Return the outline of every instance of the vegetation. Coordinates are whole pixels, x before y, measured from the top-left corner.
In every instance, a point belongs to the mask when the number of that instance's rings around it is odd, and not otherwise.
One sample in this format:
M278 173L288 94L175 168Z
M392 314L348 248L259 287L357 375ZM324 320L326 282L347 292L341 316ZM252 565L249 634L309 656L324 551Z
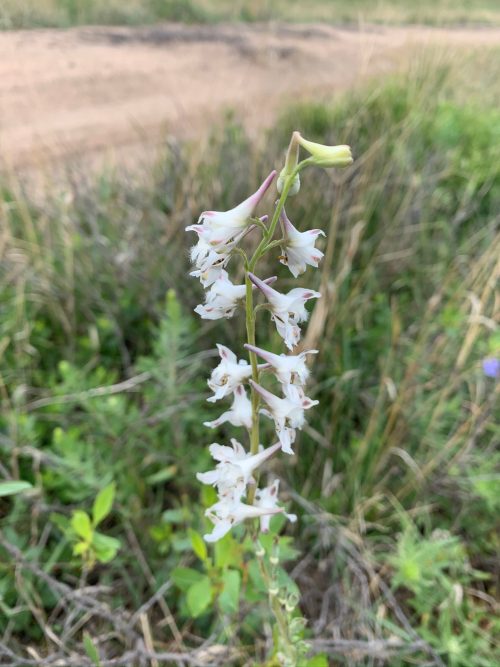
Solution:
M125 3L118 0L3 0L0 9L0 26L5 29L49 26L62 27L85 24L118 24L133 25L166 21L181 21L191 23L200 23L220 21L259 21L276 20L299 21L317 21L355 23L367 21L389 23L465 24L473 23L498 24L500 20L499 6L497 0L421 0L417 3L406 0L311 0L305 2L301 0L132 0Z
M199 424L215 416L206 400L206 350L217 340L231 345L242 338L233 321L202 324L191 312L202 296L198 284L186 278L188 238L183 229L209 204L223 210L242 200L274 164L279 169L292 128L324 143L350 143L356 155L353 167L335 176L318 170L304 174L300 200L290 203L288 214L297 226L323 228L327 233L322 273L313 274L325 295L313 311L305 345L319 350L308 395L321 401L297 444L296 465L275 463L282 490L300 521L283 529L279 518L263 543L281 582L301 596L301 612L310 623L295 630L313 646L306 665L446 665L452 667L496 667L500 626L493 613L498 584L499 476L498 382L483 376L480 360L499 351L498 311L500 176L500 114L491 97L470 95L443 69L400 78L344 98L340 104L305 105L290 109L265 139L265 152L250 145L241 127L230 118L201 154L197 146L172 146L146 186L136 186L119 177L82 178L55 185L41 205L21 185L3 182L0 225L0 659L14 665L112 665L181 664L180 653L192 664L261 665L269 624L258 601L262 583L258 569L245 566L251 543L228 536L209 551L199 536L209 527L202 510L213 502L212 489L198 485L193 472L208 469L207 431ZM266 346L280 348L270 325Z

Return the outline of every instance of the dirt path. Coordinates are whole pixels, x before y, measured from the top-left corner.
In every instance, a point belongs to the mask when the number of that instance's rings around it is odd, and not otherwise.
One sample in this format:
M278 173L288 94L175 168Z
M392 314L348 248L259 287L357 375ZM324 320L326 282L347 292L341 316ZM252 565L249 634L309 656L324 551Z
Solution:
M82 28L63 31L45 30L0 33L0 154L4 163L15 168L30 167L76 155L103 155L114 149L129 157L141 146L156 146L165 132L179 136L194 136L219 118L222 110L233 108L246 119L251 131L268 125L278 110L289 101L314 94L330 95L354 85L366 77L395 69L429 45L457 48L500 44L500 29L456 29L366 27L362 29L343 29L320 25L303 26L275 25L225 25L201 27L165 25L152 28Z

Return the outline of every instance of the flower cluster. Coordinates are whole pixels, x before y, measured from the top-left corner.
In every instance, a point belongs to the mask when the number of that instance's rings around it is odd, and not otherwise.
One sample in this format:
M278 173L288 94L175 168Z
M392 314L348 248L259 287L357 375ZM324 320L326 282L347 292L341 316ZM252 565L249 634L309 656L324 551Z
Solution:
M321 297L320 293L311 289L298 287L283 293L270 286L276 281L275 277L261 278L254 273L258 260L268 251L279 246L281 253L278 261L287 266L294 279L304 273L308 266L317 267L324 254L314 246L324 231L317 229L300 232L287 217L284 206L287 197L297 193L300 187L299 171L310 163L322 166L347 166L352 160L348 146L324 146L307 141L295 132L289 147L285 166L278 179L277 188L281 196L277 202L270 223L268 216L255 217L255 211L277 174L272 171L255 193L233 209L226 211L204 211L196 224L185 228L198 234L198 243L190 250L194 269L190 275L198 278L206 290L205 301L194 309L201 318L212 320L232 317L240 306L246 311L247 341L244 347L249 355L249 361L239 359L232 350L221 344L217 345L220 361L207 382L213 395L206 400L213 402L232 397L232 405L216 419L204 424L213 429L226 423L247 429L251 446L249 452L234 438L229 446L210 444L209 451L216 463L214 469L197 475L200 482L216 487L218 501L206 511L206 515L214 525L212 532L204 536L207 541L214 542L228 533L232 527L248 519L259 518L261 532L267 532L272 514L283 513L291 521L297 520L294 514L285 514L284 508L278 505L278 479L259 489L256 471L280 450L292 455L296 433L305 425L305 411L319 403L305 395L305 385L309 376L306 360L308 355L316 354L318 350L309 350L294 354L294 347L299 343L302 325L308 320L307 301ZM261 307L267 310L290 354L276 354L258 347L255 340L255 311L252 300L261 293L265 300ZM267 447L260 445L259 420L260 413L274 421L277 443ZM236 285L232 282L226 269L233 256L243 257L245 267L245 283ZM247 235L258 229L263 233L252 257L248 258L240 243ZM276 395L262 385L264 377L274 376L281 390ZM298 163L300 146L309 152L310 157ZM278 227L282 232L279 240L272 240Z

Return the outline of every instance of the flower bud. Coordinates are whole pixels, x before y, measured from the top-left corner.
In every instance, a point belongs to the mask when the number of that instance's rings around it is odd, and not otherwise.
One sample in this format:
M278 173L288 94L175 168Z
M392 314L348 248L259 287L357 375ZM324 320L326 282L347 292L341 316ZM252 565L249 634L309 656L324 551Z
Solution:
M314 164L327 168L330 167L345 167L351 165L353 160L350 147L346 145L328 146L312 142L305 139L299 135L297 140L302 147L309 152Z
M271 597L275 597L277 596L279 592L279 588L275 586L271 586L268 591L268 592Z
M299 602L299 598L297 594L295 593L291 593L288 597L285 607L286 611L290 613L296 608Z
M287 152L285 164L279 175L277 182L277 187L278 193L282 193L287 178L291 176L298 164L299 150L299 141L300 135L296 130L292 135L292 137ZM300 188L300 178L298 174L296 174L289 189L288 194L290 196L297 194Z

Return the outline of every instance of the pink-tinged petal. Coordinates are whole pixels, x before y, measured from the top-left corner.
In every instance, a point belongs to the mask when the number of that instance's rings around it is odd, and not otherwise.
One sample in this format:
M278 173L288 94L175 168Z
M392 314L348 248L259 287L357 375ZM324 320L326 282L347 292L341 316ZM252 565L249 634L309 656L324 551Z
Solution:
M273 170L265 179L255 193L248 198L252 203L254 209L263 197L270 186L276 175L276 170Z
M277 405L281 399L280 399L257 383L252 379L250 379L249 382L253 388L257 391L268 404L272 407Z
M228 361L231 363L237 363L237 358L235 354L230 349L225 346L221 344L217 344L217 348L219 352L221 359Z
M278 358L279 359L278 355L276 355L270 352L252 345L250 344L244 344L244 348L256 354L267 361L271 365L276 364Z
M252 273L249 272L248 275L249 278L255 286L259 288L268 299L269 300L279 298L281 294L269 286L263 281Z

